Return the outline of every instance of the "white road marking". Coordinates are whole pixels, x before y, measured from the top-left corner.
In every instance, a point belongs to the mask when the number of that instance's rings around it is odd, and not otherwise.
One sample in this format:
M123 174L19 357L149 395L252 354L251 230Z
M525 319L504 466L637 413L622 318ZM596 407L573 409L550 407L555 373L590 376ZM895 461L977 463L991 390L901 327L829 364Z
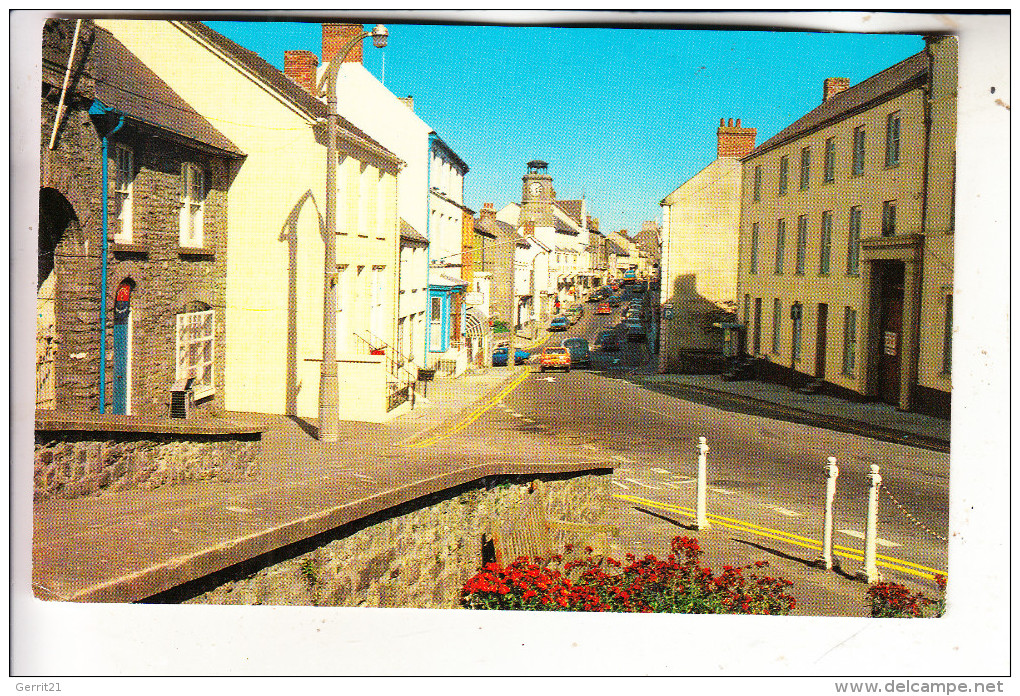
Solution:
M537 381L555 382L556 381L555 377L549 376L551 377L544 377L536 378L536 382Z
M612 481L613 484L625 489L629 490L629 486L627 486L624 484L614 479Z
M662 490L659 486L654 485L645 483L639 480L631 478L625 478L624 480L637 485L654 490Z
M583 444L582 447L588 449L592 451L597 451L598 449L599 448L595 446L590 444Z
M665 474L667 475L671 473L668 470L660 468L652 468L651 470L658 473Z
M713 491L713 492L722 494L727 495L732 495L735 493L732 491L730 491L726 489L718 488L710 488L709 490Z
M626 463L632 464L636 463L635 460L627 459L627 458L615 455L610 455L613 460Z
M670 488L676 490L681 488L684 483L690 483L694 481L693 479L688 479L690 480L678 483L671 483L667 482L660 484Z
M522 418L523 414L508 410L509 415L510 415L516 418Z
M233 506L225 506L225 510L233 512L244 513L249 513L250 510Z
M791 517L803 516L801 513L781 507L774 505L766 505L766 507L780 514Z
M373 477L354 472L344 472L357 478L368 481L374 481L377 480Z
M858 538L863 540L865 538L865 534L856 530L848 529L837 530L852 537ZM880 538L876 538L876 544L885 547L899 547L903 545L901 544Z

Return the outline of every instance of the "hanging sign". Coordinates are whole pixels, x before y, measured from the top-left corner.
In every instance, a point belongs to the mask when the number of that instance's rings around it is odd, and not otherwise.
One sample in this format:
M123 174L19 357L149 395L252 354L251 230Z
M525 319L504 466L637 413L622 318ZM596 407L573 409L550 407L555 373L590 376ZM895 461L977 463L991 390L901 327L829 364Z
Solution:
M898 332L886 331L884 334L884 354L891 356L897 355L897 346Z
M114 324L117 325L126 323L130 310L131 285L123 282L118 289L115 298L113 313Z

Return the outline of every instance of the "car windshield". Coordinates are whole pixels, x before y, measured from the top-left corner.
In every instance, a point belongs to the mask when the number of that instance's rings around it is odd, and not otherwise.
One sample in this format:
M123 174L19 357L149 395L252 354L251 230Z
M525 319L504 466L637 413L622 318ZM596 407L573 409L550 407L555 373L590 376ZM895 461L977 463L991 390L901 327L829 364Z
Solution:
M562 347L547 347L544 352L547 354L562 354L567 352L567 349Z

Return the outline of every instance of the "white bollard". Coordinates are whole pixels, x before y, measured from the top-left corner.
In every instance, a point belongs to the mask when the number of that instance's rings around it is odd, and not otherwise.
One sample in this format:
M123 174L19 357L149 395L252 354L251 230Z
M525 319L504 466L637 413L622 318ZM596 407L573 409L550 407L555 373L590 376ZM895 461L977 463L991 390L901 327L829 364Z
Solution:
M710 525L707 519L707 455L709 448L706 443L706 437L699 437L699 446L697 481L696 526L698 530L710 529Z
M881 478L878 465L871 464L869 477L870 483L864 545L864 575L867 583L871 584L880 581L881 577L877 569L876 556L877 522L878 510L879 488L881 484Z
M832 551L833 539L833 506L837 480L839 473L836 457L829 457L826 467L827 478L826 483L826 492L824 514L822 549L822 555L819 561L827 570L832 570L834 566Z

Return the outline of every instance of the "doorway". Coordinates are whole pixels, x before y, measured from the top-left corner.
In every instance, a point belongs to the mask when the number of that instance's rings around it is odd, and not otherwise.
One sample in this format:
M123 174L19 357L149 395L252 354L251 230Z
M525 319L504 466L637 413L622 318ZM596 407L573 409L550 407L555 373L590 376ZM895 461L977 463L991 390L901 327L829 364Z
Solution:
M112 383L112 414L130 414L130 387L132 327L131 323L131 299L133 284L129 281L123 281L116 291L113 313L113 350L114 348Z
M817 307L816 336L815 378L820 380L825 378L827 346L827 323L828 305L824 303L819 303Z
M904 291L904 266L902 262L886 262L879 266L879 335L878 358L879 395L882 401L895 405L900 404L900 379L902 340L902 314Z
M761 352L761 320L762 298L756 298L754 305L754 320L753 355L758 356Z

